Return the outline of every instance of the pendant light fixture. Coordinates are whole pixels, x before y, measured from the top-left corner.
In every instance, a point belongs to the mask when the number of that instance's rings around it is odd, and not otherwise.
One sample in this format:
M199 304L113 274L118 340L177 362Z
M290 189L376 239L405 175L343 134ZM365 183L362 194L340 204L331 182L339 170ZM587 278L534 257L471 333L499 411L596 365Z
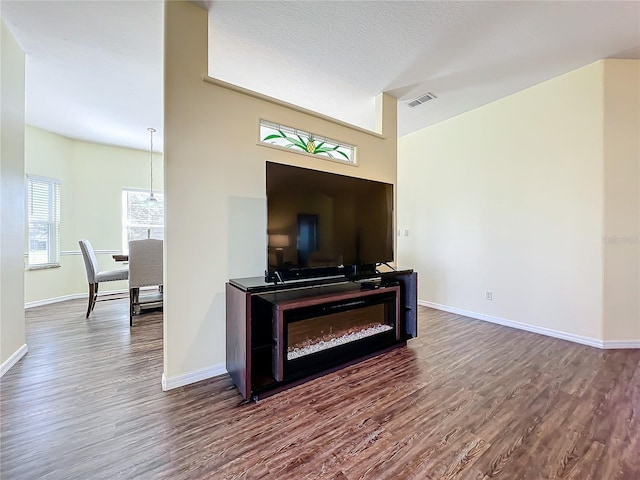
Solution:
M150 185L149 196L146 201L149 202L155 202L158 200L154 197L153 188L153 134L157 131L153 128L150 127L146 129L150 132Z

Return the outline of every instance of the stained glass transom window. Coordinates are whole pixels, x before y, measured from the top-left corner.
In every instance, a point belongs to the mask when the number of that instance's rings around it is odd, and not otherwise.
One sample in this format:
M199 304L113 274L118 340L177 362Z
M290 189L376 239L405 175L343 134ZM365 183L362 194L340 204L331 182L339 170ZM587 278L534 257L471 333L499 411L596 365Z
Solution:
M344 143L305 131L263 120L260 120L260 142L266 145L289 149L295 152L326 157L335 160L355 165L356 163L355 146Z

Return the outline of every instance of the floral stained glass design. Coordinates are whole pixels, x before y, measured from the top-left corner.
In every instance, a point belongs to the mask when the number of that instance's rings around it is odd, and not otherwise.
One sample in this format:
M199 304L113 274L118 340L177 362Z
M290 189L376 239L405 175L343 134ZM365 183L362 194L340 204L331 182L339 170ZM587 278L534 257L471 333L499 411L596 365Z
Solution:
M278 147L289 149L296 152L322 156L347 163L356 165L355 154L355 146L343 143L308 132L262 120L260 122L260 141L265 144Z

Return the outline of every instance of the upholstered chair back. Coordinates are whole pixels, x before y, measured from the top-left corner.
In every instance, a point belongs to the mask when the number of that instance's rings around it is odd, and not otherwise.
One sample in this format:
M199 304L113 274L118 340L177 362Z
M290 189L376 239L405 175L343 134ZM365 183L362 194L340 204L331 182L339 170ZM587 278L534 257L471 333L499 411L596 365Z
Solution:
M163 284L163 241L155 239L148 239L144 240L129 241L129 289L134 288L148 286L155 286Z
M98 265L94 250L89 240L81 239L79 243L86 269L88 283L91 284L97 283L96 280L96 275L98 272Z

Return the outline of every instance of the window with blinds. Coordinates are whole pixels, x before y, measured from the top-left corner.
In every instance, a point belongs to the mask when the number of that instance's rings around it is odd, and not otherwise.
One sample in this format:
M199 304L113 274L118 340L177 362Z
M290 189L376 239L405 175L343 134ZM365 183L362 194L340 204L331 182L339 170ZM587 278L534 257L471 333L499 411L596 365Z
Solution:
M154 192L154 196L155 200L150 200L149 192L129 189L123 189L122 194L122 249L123 253L128 254L128 247L129 241L151 238L156 239L163 239L164 235L164 194Z
M60 181L56 179L27 175L27 209L28 231L28 262L29 268L59 266L59 252L60 194Z

